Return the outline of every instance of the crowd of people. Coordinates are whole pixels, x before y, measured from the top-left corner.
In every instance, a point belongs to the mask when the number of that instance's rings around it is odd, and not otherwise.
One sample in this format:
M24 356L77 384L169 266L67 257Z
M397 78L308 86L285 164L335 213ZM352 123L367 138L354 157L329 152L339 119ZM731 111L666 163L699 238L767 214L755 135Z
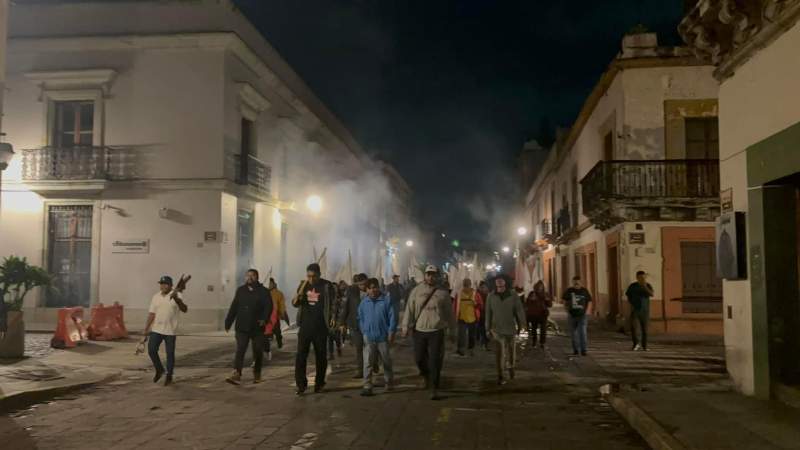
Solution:
M413 278L404 286L396 274L387 286L363 273L353 276L351 285L342 279L337 284L322 278L319 264L308 264L305 277L296 290L290 302L297 308L296 324L298 328L295 361L296 395L304 395L309 385L306 373L307 363L313 345L315 364L314 391L318 393L325 390L328 361L342 355L342 346L346 339L354 349L355 378L363 380L362 396L373 396L373 376L383 371L386 390L391 391L395 385L391 350L398 333L404 338L411 337L415 362L431 399L438 399L447 338L452 329L455 340L455 356L465 358L474 356L475 347L494 351L498 385L504 385L514 377L517 360L517 337L523 330L527 330L531 348L545 348L549 326L554 323L548 318L554 302L542 281L537 282L527 295L514 288L510 277L500 274L487 280L479 280L476 289L471 279L464 279L461 288L450 289L449 283L436 266L428 265L419 284ZM236 291L224 322L226 333L234 328L236 347L232 374L225 380L233 384L241 384L245 353L251 347L253 363L253 383L261 383L264 354L270 361L272 339L280 349L283 345L280 321L291 324L286 307L286 298L271 277L266 287L260 283L258 270L252 269L246 272L244 283ZM172 383L175 357L176 333L179 313L189 310L181 295L173 289L171 277L163 276L159 281L159 291L153 296L144 335L155 370L154 383L166 374L166 385ZM592 297L577 275L561 297L567 314L573 354L587 356L587 321L591 311ZM654 290L646 280L646 273L639 271L635 282L628 287L626 295L632 306L631 323L640 325L641 335L633 326L633 350L646 350L650 299ZM166 346L167 366L163 366L158 353L162 341Z

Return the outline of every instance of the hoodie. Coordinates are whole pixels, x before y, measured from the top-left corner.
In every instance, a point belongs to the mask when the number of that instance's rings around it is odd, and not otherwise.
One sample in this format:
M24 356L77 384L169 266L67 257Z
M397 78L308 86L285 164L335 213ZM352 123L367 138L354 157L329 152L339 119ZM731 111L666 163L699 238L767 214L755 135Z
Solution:
M388 336L395 333L397 329L397 317L395 309L387 294L382 293L376 300L368 296L364 297L358 307L357 315L359 327L366 341L376 343L388 341Z

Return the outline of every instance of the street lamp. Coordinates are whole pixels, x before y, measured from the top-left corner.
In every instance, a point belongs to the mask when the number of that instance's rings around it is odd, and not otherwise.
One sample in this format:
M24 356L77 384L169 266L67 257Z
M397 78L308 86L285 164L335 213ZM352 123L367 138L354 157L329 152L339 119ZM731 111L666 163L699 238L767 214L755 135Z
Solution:
M414 243L412 240L407 240L405 244L408 247L413 247Z
M517 232L519 236L523 236L527 234L528 230L524 227L519 227L517 230Z
M503 246L502 248L502 252L504 253L508 253L510 252L510 248L507 246Z
M14 153L12 145L8 143L0 143L0 171L5 170L8 166L15 153Z
M305 202L306 206L312 213L316 214L321 211L323 206L323 202L321 198L317 195L310 195Z

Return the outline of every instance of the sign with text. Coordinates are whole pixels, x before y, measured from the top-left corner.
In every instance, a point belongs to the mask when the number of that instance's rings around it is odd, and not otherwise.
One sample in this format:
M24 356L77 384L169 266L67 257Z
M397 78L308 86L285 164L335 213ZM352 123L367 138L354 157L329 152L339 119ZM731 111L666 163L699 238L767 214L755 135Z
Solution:
M112 253L149 253L149 239L128 239L124 240L116 240L112 242Z
M720 191L721 211L723 213L728 213L733 212L733 196L732 187L724 190Z
M644 244L646 243L645 238L645 233L643 232L630 232L629 235L629 244Z

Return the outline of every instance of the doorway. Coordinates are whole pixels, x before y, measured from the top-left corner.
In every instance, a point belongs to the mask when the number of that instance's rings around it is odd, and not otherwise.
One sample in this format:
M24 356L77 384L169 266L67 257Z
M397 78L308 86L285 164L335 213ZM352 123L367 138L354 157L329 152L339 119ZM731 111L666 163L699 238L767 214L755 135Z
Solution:
M620 291L619 286L620 273L619 272L619 248L616 241L607 246L608 287L609 309L607 320L610 323L616 323L617 317L620 315L619 298Z
M54 277L54 289L48 291L45 296L45 307L70 307L79 306L88 307L90 303L90 291L93 207L89 205L60 205L48 207L48 216L47 269Z

